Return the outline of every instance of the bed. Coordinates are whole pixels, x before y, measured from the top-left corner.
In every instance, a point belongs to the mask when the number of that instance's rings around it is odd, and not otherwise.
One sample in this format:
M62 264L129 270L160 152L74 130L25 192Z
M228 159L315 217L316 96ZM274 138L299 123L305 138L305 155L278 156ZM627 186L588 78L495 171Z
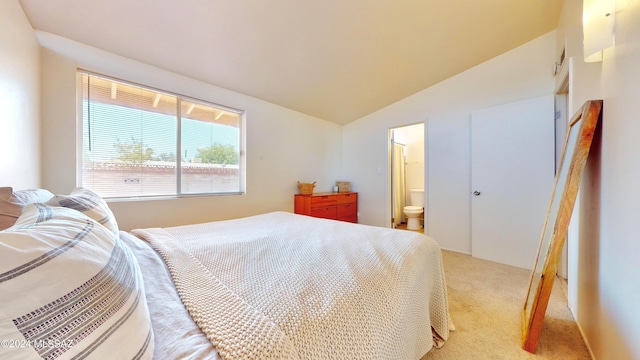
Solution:
M0 192L0 225L6 215L16 218L14 223L0 234L0 357L10 359L40 358L241 359L419 359L434 346L442 346L451 330L441 252L436 242L422 234L314 218L283 212L275 212L239 219L164 228L135 229L130 232L120 231L107 203L89 190L80 188L67 195L44 193L29 197Z

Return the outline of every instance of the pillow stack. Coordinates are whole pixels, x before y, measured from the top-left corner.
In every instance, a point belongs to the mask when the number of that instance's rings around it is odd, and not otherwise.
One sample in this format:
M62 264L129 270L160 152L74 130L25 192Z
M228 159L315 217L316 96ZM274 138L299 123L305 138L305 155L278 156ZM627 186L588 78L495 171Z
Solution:
M92 191L81 187L77 187L68 195L56 195L47 201L47 205L60 206L73 209L78 211L97 221L111 231L116 236L118 236L119 229L115 217L105 201L98 195Z
M46 199L49 204L35 203L24 206L21 214L13 226L0 232L0 341L0 359L64 359L79 358L114 359L151 359L153 354L153 336L140 269L130 249L120 240L115 219L104 201L88 190L79 188L69 195Z
M44 203L50 200L54 195L46 189L34 189L22 190L14 192L11 187L0 187L0 230L6 229L13 225L21 214L24 206L34 203Z

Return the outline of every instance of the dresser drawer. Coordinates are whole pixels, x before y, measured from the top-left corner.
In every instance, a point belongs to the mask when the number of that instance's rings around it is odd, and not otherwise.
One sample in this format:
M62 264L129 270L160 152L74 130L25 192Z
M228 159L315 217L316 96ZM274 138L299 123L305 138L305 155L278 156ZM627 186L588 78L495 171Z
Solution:
M357 203L357 193L346 193L344 194L337 194L337 204Z
M325 195L321 196L315 196L311 197L311 209L316 208L330 206L335 206L336 204L336 196L334 195Z
M357 220L357 214L353 214L355 215L351 215L342 217L338 217L338 219L336 220L342 221L355 223L359 222Z
M311 209L310 216L321 218L334 219L338 218L337 217L337 209L334 205L329 207L325 207L315 208Z
M347 216L357 215L357 205L352 203L348 203L350 204L344 204L337 206L337 214L338 218L344 217Z
M358 200L357 193L320 193L311 195L299 194L295 194L294 205L294 212L298 214L321 218L345 221L357 223L358 219Z

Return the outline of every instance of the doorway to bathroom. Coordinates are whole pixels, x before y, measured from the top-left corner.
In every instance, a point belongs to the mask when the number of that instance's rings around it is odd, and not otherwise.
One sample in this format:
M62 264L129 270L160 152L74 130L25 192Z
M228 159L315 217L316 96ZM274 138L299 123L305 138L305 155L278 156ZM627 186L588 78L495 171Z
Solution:
M389 177L390 220L389 227L424 232L425 186L425 123L419 123L389 129Z

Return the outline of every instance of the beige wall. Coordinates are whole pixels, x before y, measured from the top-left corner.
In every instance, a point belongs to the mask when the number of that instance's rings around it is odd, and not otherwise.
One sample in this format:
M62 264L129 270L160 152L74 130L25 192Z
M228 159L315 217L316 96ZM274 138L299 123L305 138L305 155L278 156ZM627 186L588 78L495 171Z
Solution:
M578 240L570 249L569 298L572 311L596 359L640 359L640 316L637 311L640 300L640 282L637 278L640 268L637 258L640 253L640 222L637 217L640 212L640 168L637 164L640 156L640 108L637 104L640 85L640 3L636 1L619 1L616 16L616 46L604 52L604 62L592 64L583 63L581 18L582 0L566 0L557 31L505 54L348 125L344 129L344 173L354 189L360 192L361 222L385 226L387 209L387 132L389 128L426 119L431 115L452 112L461 112L554 92L549 70L566 43L568 57L573 57L574 70L571 79L570 114L574 113L588 99L604 99L604 120L595 140L583 181L577 216L580 220Z
M604 120L591 155L583 183L579 213L581 224L578 242L569 255L575 265L569 275L571 308L597 359L640 359L640 319L637 308L640 298L639 272L640 193L638 189L640 148L640 108L637 104L640 91L640 7L639 1L620 1L616 19L616 47L606 51L603 63L590 64L582 63L581 0L565 0L558 30L542 37L348 125L344 128L261 101L46 34L39 33L42 44L42 164L40 168L39 116L40 112L39 49L32 31L16 0L0 0L0 108L1 113L0 152L12 155L0 158L0 184L22 188L42 185L56 192L69 192L75 185L75 69L79 67L247 110L247 195L233 197L213 197L110 203L123 228L169 225L244 216L272 210L291 210L296 181L318 181L318 191L329 190L336 178L352 181L352 189L360 192L361 222L383 226L388 209L387 132L390 127L425 121L431 115L467 111L551 93L553 89L551 67L563 44L567 43L567 55L574 58L571 101L573 113L586 99L601 98L605 100Z
M637 258L640 253L640 191L638 186L640 177L640 107L638 107L640 88L640 1L617 1L615 33L616 46L605 51L603 63L584 63L582 49L581 0L565 0L558 30L558 55L566 42L568 56L573 57L574 71L572 75L571 112L575 112L587 99L604 99L603 122L595 140L583 180L578 214L580 221L578 240L571 246L570 255L575 265L570 267L570 306L594 354L596 359L640 359L640 313L638 309L640 302L640 263Z
M39 128L40 112L40 49L34 33L17 0L2 0L0 4L0 155L0 186L11 186L15 189L34 188L40 186L40 144L39 140L40 132Z
M156 200L109 202L122 228L127 229L138 227L165 226L234 218L276 210L293 211L293 195L298 192L297 181L317 183L316 191L331 191L331 187L340 177L342 154L342 130L341 126L259 100L109 53L47 33L36 32L42 46L43 110L43 186L55 193L70 192L76 184L76 111L75 107L76 71L78 67L115 77L200 99L240 109L246 110L247 176L246 195L202 197Z
M526 44L378 111L345 126L343 131L344 145L344 178L352 181L352 190L360 192L359 201L360 221L366 224L384 226L390 223L390 212L388 162L388 130L393 127L427 121L428 117L442 114L468 112L474 110L519 100L552 94L554 87L554 78L552 72L555 54L555 32L551 32Z

